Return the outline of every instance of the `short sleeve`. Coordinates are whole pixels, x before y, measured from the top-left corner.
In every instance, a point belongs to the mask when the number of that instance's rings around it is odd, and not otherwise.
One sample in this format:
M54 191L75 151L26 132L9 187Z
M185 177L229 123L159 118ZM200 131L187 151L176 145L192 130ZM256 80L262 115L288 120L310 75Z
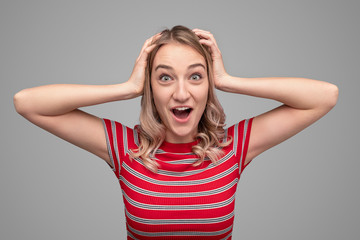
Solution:
M108 153L110 158L111 164L111 168L114 172L118 179L120 176L121 166L121 162L124 156L123 132L124 126L118 122L107 119L102 119L104 127L106 138Z
M240 169L240 173L243 173L242 172L249 163L245 164L245 161L247 154L249 143L253 118L249 118L249 119L242 120L242 121L235 125L234 134L234 141L236 142L237 146L234 150L237 157L239 158L240 164L239 163Z

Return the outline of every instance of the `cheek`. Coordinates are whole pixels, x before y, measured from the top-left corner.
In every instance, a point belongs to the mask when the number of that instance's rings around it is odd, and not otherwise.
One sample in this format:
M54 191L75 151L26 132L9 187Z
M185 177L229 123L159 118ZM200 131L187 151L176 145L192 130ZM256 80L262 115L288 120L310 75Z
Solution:
M151 80L150 84L152 95L152 100L153 100L156 107L158 107L159 101L159 92L157 87L155 87L157 86L153 84L153 80Z
M198 92L197 97L199 102L204 103L206 104L208 100L209 94L209 89L207 84L205 85L204 85L202 89L200 89L202 90Z
M161 115L162 115L162 113L166 107L167 100L166 99L166 94L158 89L153 89L153 100L158 113Z
M201 115L202 116L204 114L208 100L209 95L208 93L208 89L203 89L205 90L201 92L201 95L199 92L198 97L198 101L197 101L199 105L201 105L202 110Z
M208 100L208 96L207 91L206 93L200 94L198 96L198 102L202 104L206 104L207 100Z
M206 107L208 100L208 94L209 93L205 92L200 93L202 94L198 93L196 101L199 107L199 111L197 113L197 117L200 119L205 112Z
M157 95L153 94L153 99L155 107L158 113L160 109L161 110L160 108L159 110L159 108L161 104L161 102L159 102L159 99Z

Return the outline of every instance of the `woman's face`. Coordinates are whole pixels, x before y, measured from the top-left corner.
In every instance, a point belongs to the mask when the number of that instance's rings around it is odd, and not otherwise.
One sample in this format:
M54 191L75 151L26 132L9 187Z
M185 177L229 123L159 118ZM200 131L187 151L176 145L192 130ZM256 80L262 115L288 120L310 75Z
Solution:
M151 76L151 83L154 101L158 113L163 123L167 127L165 140L172 143L184 143L193 141L198 131L198 125L207 103L209 85L206 66L206 62L203 56L189 46L174 42L161 46L154 58Z

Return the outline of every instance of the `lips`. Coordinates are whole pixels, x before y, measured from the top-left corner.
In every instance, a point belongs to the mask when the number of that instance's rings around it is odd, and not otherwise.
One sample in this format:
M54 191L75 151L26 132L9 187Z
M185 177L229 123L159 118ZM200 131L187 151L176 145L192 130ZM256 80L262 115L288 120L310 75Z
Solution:
M183 106L181 107L176 107L171 109L172 112L176 120L177 120L181 122L187 121L188 118L190 114L193 109L189 107Z

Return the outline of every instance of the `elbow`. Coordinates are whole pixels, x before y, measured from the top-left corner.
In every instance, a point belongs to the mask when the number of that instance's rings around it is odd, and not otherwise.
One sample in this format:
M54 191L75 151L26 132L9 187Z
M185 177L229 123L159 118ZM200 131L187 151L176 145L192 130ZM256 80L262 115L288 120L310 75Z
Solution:
M336 104L338 100L339 90L337 86L329 83L327 86L324 100L323 105L327 110L328 111L330 111Z
M27 115L28 109L26 97L27 93L26 94L26 89L25 89L16 93L13 98L13 101L16 112L23 116Z
M330 87L329 92L329 100L328 102L330 109L334 107L336 104L338 100L339 92L339 90L337 86L333 84L330 84L329 89Z

